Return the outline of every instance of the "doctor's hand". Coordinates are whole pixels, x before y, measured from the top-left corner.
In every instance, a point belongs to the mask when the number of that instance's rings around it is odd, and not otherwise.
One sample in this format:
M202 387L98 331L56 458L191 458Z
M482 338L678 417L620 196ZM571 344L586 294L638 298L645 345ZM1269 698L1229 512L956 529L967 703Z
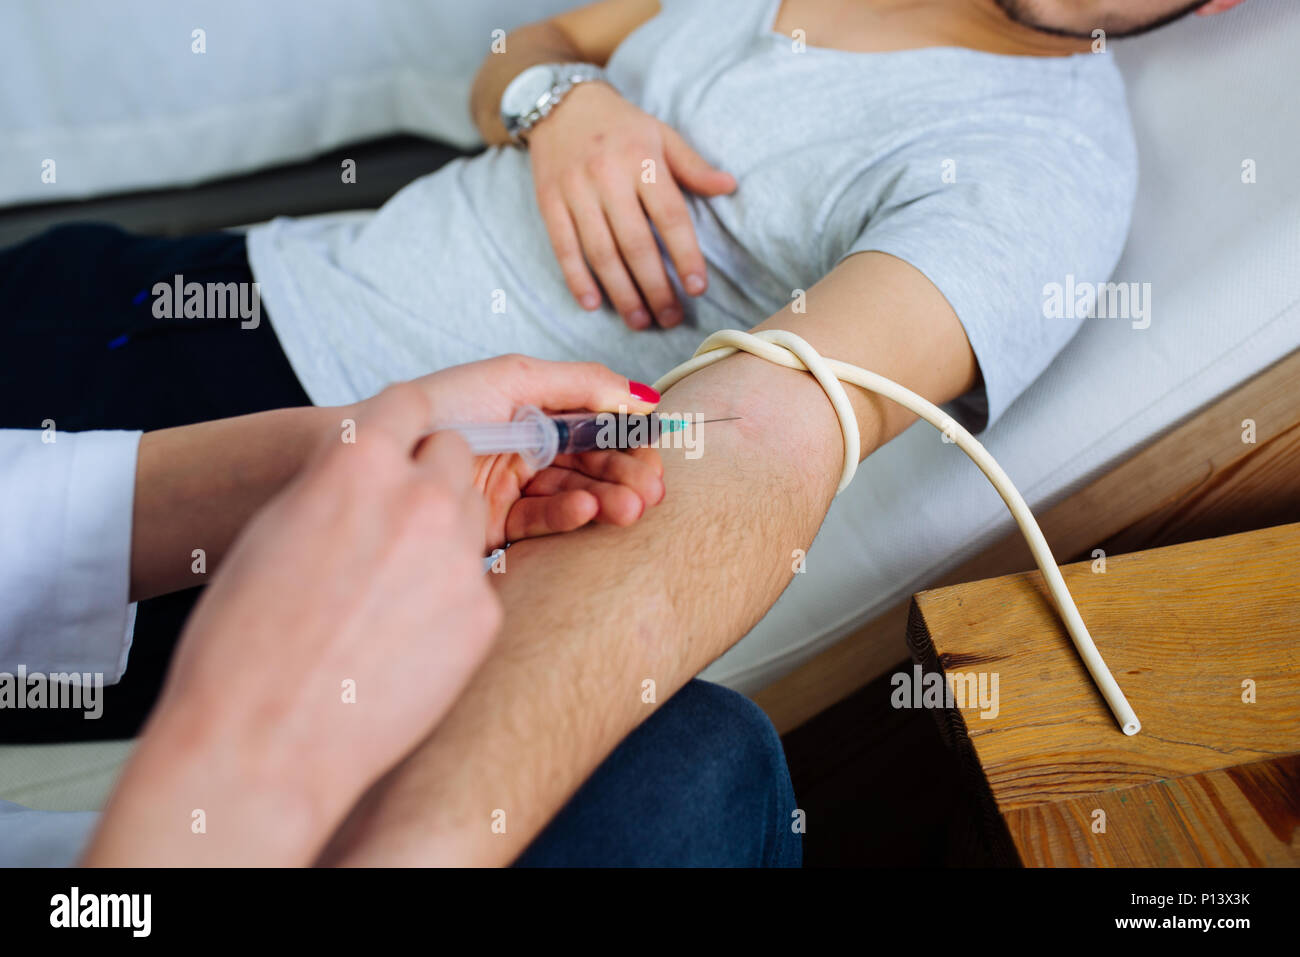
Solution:
M629 327L638 330L652 326L652 316L663 327L681 323L684 314L669 279L651 225L655 227L687 295L701 295L707 287L707 272L682 189L710 198L735 191L735 178L710 166L674 129L635 106L610 87L599 82L579 84L527 137L538 205L569 290L584 309L596 310L601 304L601 287Z
M511 541L574 530L592 521L623 526L633 524L665 495L662 464L657 449L645 448L557 456L552 465L535 474L516 454L481 456L474 460L473 482L487 505L483 544L489 550ZM530 404L550 412L575 411L648 413L660 399L651 387L635 383L597 363L555 362L518 355L507 355L445 369L412 382L429 397L434 424L509 421L520 406Z
M432 413L430 390L410 383L387 389L358 412L356 443L332 443L246 526L185 627L160 701L112 799L86 859L90 864L308 864L362 793L427 735L453 702L489 648L502 614L481 562L485 506L475 482L474 463L465 441L452 432L426 438ZM191 829L202 811L206 834Z
M139 446L132 526L130 600L137 601L196 585L196 575L218 570L235 538L256 513L326 449L336 449L385 418L371 414L377 404L391 401L385 394L353 405L282 409L145 433ZM557 458L553 466L534 476L515 455L475 459L472 483L489 506L480 531L480 553L511 540L573 530L591 521L628 525L663 497L662 468L655 450L611 451ZM649 411L659 399L655 392L595 364L546 362L514 355L444 370L409 384L432 405L423 435L433 431L438 423L509 420L520 405L530 404L553 411ZM196 544L203 545L207 571L197 574L191 563Z

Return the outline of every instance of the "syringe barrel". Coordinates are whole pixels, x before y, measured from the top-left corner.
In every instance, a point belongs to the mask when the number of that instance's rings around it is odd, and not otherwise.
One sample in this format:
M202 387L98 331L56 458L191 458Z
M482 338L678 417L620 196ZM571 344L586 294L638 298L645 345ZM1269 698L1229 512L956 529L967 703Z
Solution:
M552 463L557 451L558 429L551 419L534 406L528 405L519 408L512 422L460 423L446 427L456 430L467 442L473 455L484 455L518 453L532 470L539 471Z
M661 431L661 418L657 415L648 415L604 412L600 413L583 412L554 415L549 417L557 429L557 454L574 454L605 449L624 449L650 446L658 444Z
M513 419L514 424L530 425L535 431L539 444L519 453L527 466L535 472L541 471L552 463L558 451L558 429L556 423L538 408L531 405L526 405L518 409Z
M575 454L606 449L626 449L656 445L664 428L662 417L655 415L579 412L549 416L534 406L526 405L519 409L511 422L467 423L448 426L464 436L474 455L517 453L534 472L550 466L557 454Z

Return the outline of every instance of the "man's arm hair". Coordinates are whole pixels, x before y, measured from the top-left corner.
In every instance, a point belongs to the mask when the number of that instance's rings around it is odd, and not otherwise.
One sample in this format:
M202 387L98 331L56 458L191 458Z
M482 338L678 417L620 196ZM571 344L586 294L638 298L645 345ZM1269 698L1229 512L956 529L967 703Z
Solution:
M592 527L576 533L521 543L507 553L508 570L497 579L507 614L498 646L450 713L423 746L366 797L327 855L326 861L384 864L508 863L518 855L617 744L661 703L740 638L763 616L792 578L792 553L811 544L832 500L843 460L843 439L829 402L813 377L740 353L691 375L667 392L661 410L743 418L705 428L702 456L694 460L665 449L666 500L633 528ZM878 371L940 404L964 393L976 382L976 363L961 326L942 294L913 267L883 253L852 255L808 293L806 314L785 309L762 325L796 332L824 354ZM850 385L865 455L908 426L911 414ZM641 684L648 678L656 684L656 704L644 703ZM493 832L494 813L505 812L505 833Z
M501 97L512 79L529 66L552 62L587 62L603 67L624 38L643 23L658 14L660 7L658 0L600 0L543 21L523 26L506 35L504 52L489 52L475 79L470 96L471 117L488 145L504 145L510 141L499 115Z

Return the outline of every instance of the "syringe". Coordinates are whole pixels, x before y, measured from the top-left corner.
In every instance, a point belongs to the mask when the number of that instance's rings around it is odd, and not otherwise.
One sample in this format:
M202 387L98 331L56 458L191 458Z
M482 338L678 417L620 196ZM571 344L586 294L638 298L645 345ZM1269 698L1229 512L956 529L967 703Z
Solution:
M453 424L441 427L457 431L467 440L474 455L518 453L533 471L544 469L560 454L574 454L602 449L625 449L650 446L658 443L661 434L681 431L691 424L689 419L653 413L648 415L604 412L599 413L585 412L547 415L533 405L521 406L511 422Z

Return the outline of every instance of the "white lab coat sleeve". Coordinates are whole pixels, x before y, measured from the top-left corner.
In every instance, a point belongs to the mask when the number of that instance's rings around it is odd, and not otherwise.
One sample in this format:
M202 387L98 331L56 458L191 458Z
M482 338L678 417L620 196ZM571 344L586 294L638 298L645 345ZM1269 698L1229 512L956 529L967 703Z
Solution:
M135 605L128 602L133 501L140 432L61 432L30 430L0 430L0 672L14 673L20 665L29 673L102 672L105 685L118 682L125 670L135 622Z

